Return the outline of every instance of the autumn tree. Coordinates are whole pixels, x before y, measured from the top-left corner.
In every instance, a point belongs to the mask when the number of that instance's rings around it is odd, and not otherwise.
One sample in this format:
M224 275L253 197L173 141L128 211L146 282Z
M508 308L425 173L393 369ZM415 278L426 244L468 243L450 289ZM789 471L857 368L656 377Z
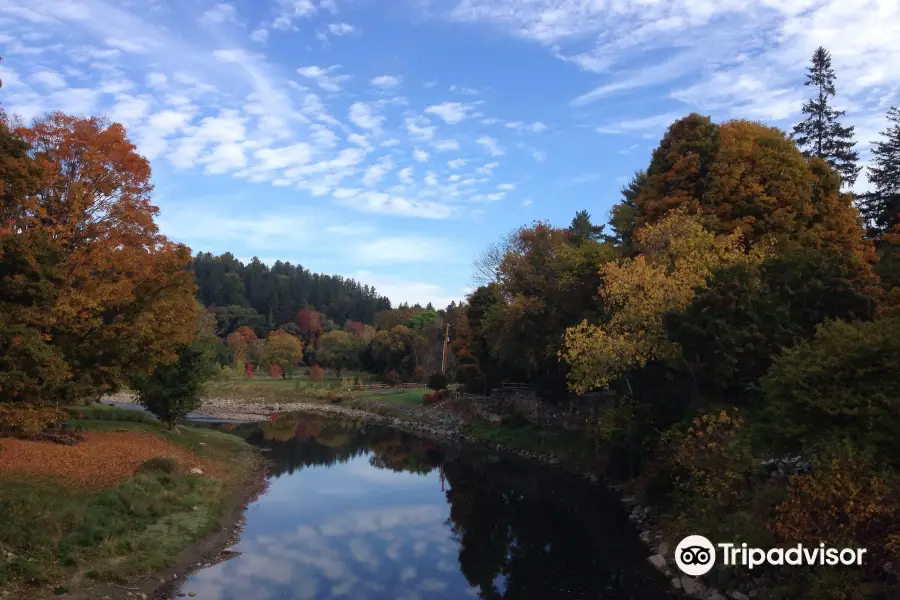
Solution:
M295 322L306 345L313 350L318 349L318 341L323 332L321 314L309 307L305 307L298 312L295 317Z
M258 339L254 331L247 326L243 326L229 334L226 339L226 343L232 354L235 366L240 361L244 359L249 348L251 342Z
M831 64L831 54L823 47L818 47L813 54L804 86L814 88L815 96L803 105L802 112L807 115L806 119L794 127L792 136L807 158L814 156L823 159L840 174L843 184L848 187L852 187L861 168L857 164L859 157L858 151L854 150L855 142L853 138L854 126L842 126L838 119L845 115L844 111L835 110L829 104L829 98L835 96L835 73Z
M359 364L359 356L362 346L360 338L352 333L341 331L334 331L323 335L320 341L320 348L317 356L324 366L333 369L339 378L342 370L356 368Z
M61 401L78 401L120 388L134 371L150 372L158 365L176 360L180 348L191 340L194 284L187 267L191 257L186 247L172 243L159 234L153 219L158 209L151 203L150 166L135 150L121 126L99 119L77 118L55 112L35 121L31 127L18 127L14 133L27 145L29 161L39 175L26 192L7 195L4 199L3 216L22 240L42 238L48 252L55 253L56 298L47 314L52 324L46 335L72 374L53 394Z
M262 361L264 365L277 365L285 374L292 374L295 365L302 360L303 354L303 341L281 329L270 333L266 339L262 352Z
M604 282L598 293L611 312L609 321L600 325L590 324L587 320L565 331L564 344L558 355L572 366L568 386L577 393L608 386L609 382L631 368L645 365L651 361L679 356L680 348L668 339L664 318L667 312L684 310L692 301L696 290L704 287L707 279L715 268L723 265L761 259L761 252L746 253L739 233L717 236L704 228L699 218L688 213L686 207L672 212L658 224L645 227L637 235L637 241L643 253L635 258L603 264L598 268Z

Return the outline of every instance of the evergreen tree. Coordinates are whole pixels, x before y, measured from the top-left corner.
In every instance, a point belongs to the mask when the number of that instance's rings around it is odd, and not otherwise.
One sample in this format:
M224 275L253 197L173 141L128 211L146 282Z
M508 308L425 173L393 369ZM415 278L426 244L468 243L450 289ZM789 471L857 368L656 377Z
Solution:
M869 180L874 188L871 192L861 196L861 209L871 233L876 236L880 236L891 231L896 225L900 224L900 109L893 107L887 112L887 118L892 124L886 130L881 132L882 140L873 142L872 163L869 167Z
M647 173L643 169L635 172L630 182L621 189L622 200L610 209L609 218L609 223L613 231L613 235L606 236L608 241L621 250L623 255L630 255L633 249L633 235L636 221L639 211L636 201L642 187L647 181Z
M590 240L597 240L601 239L603 235L604 225L594 225L591 221L590 213L586 210L579 210L576 214L571 223L569 230L572 234L572 240L574 244L579 245L585 241Z
M859 158L858 151L854 150L855 142L853 138L854 126L845 127L837 120L846 113L833 109L829 104L829 96L835 96L835 73L831 66L831 55L824 47L818 47L813 55L805 85L817 89L817 96L803 104L802 112L807 115L806 119L794 127L792 136L806 158L814 156L824 159L839 173L845 186L852 187L861 168L856 164Z

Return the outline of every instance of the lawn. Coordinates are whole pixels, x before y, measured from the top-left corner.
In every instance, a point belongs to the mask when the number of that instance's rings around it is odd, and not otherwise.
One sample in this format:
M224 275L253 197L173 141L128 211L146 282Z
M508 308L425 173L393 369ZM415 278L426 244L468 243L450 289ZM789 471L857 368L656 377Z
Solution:
M421 389L381 391L357 392L355 395L360 398L367 398L387 404L411 407L418 406L423 404L423 397L425 393L433 393L432 389L422 388Z
M213 429L184 426L173 433L157 422L129 420L142 413L93 405L90 409L75 408L67 424L85 439L75 446L0 437L0 586L19 591L16 597L29 597L28 589L36 586L65 589L75 580L121 582L166 566L193 542L221 528L222 515L237 496L236 492L259 472L262 460L242 439Z

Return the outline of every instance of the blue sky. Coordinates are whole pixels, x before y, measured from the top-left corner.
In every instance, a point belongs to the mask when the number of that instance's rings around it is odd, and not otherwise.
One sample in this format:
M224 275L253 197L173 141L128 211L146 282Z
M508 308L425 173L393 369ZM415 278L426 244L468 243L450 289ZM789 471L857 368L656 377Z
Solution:
M846 109L863 153L885 124L884 111L900 101L900 4L895 0L349 0L204 1L0 0L1 104L27 120L47 110L108 117L125 124L134 143L152 162L161 230L197 250L230 251L242 259L287 260L321 272L341 274L375 286L395 302L459 301L471 287L471 262L484 247L512 228L540 219L562 226L582 207L602 222L633 170L646 166L652 149L670 122L694 110L718 119L747 118L790 128L807 92L801 84L812 49L821 44L831 50L838 77L838 107Z

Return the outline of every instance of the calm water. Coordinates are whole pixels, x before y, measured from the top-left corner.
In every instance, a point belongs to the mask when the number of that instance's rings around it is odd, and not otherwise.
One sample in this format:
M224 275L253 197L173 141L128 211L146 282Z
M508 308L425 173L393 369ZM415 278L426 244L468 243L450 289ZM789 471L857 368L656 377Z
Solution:
M246 526L235 549L243 554L191 576L181 591L196 593L196 600L337 599L365 600L508 599L655 599L667 597L667 581L645 561L648 554L620 505L605 490L554 470L447 447L399 432L314 416L285 415L273 424L224 426L268 451L273 464L268 490L246 511Z

